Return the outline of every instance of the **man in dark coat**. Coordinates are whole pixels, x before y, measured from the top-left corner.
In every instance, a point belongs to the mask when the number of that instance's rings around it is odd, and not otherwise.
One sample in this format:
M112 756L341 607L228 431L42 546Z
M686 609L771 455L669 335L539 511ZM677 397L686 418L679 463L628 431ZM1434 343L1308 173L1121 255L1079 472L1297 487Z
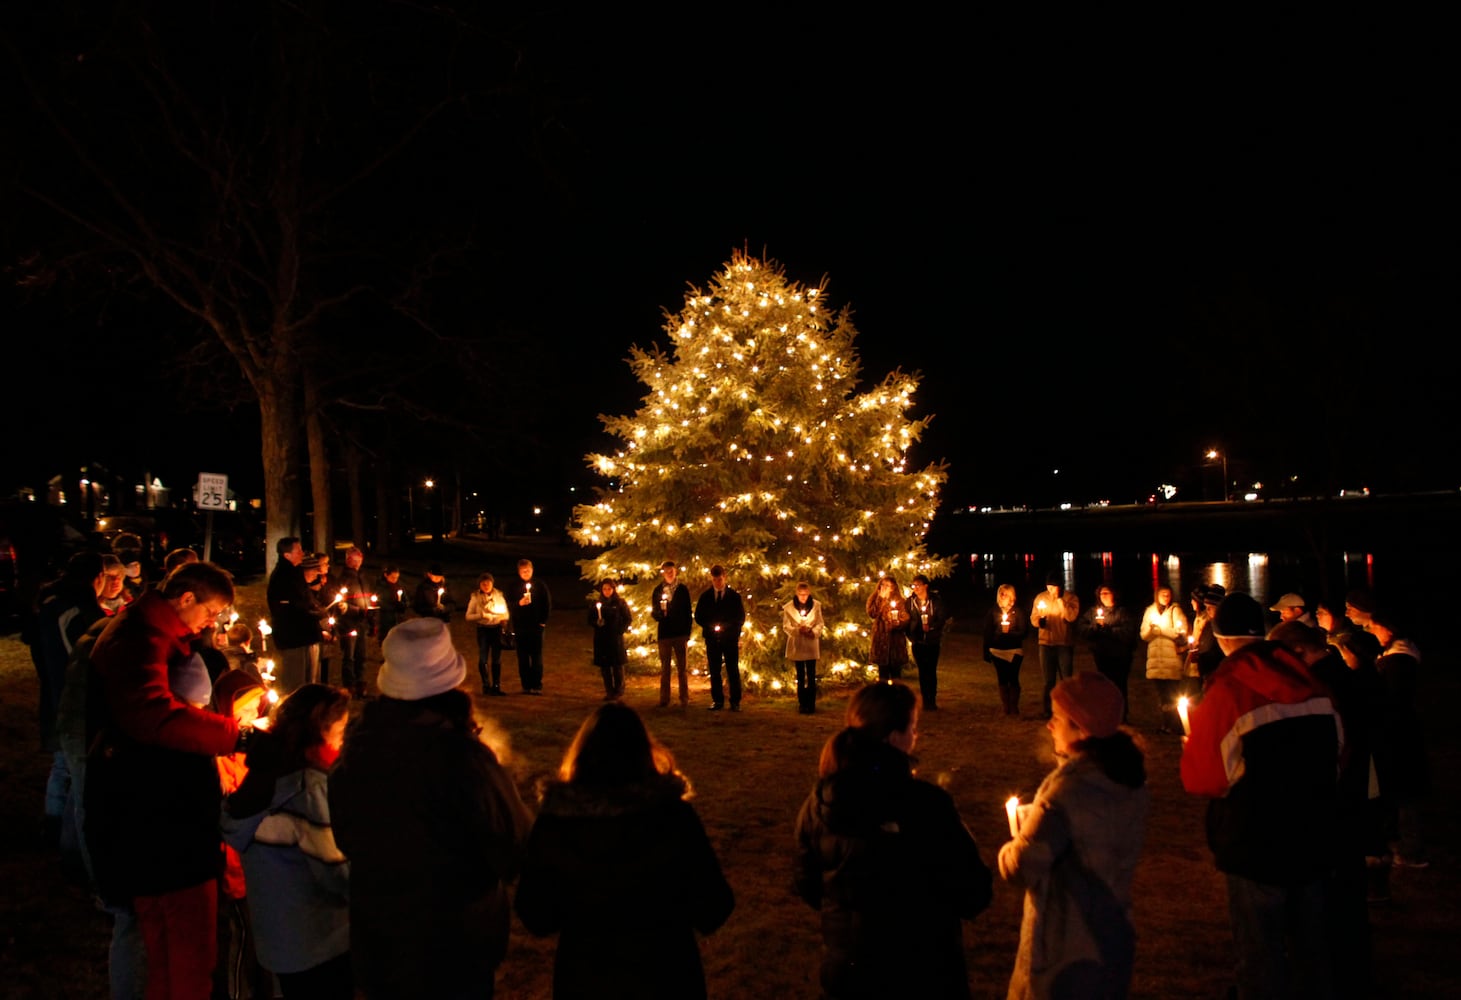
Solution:
M363 552L353 545L344 555L345 567L338 572L332 585L337 599L337 630L341 653L341 680L355 698L363 697L365 686L366 639L369 629L368 613L372 610L371 599L361 568L363 564Z
M721 671L723 665L729 689L730 711L739 712L742 692L738 660L739 641L746 615L741 597L727 585L725 568L717 564L711 568L712 586L702 594L696 606L695 621L702 629L711 684L712 711L720 711L724 705Z
M672 561L666 560L660 567L663 579L651 594L651 615L657 624L657 640L661 669L660 706L665 707L670 704L671 690L671 664L672 658L678 671L679 698L682 708L688 704L687 647L693 624L691 595L688 587L678 581L678 566Z
M518 561L518 579L510 582L505 591L509 614L515 634L520 680L525 693L541 696L543 685L543 651L544 633L551 610L551 594L546 583L533 579L533 565L530 560L522 559Z
M280 659L276 687L283 697L304 684L318 679L320 644L322 638L321 615L304 574L305 553L298 537L284 537L276 543L278 561L268 581L267 598L274 642Z

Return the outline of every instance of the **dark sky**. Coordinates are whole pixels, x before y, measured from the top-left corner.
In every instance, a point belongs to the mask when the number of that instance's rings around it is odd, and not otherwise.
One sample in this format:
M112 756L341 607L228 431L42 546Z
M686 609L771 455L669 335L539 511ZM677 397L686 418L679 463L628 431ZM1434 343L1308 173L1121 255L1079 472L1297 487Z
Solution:
M664 21L552 13L527 19L528 58L565 98L554 162L561 195L514 238L511 294L492 304L497 316L529 331L542 353L541 418L557 428L558 468L577 469L598 428L595 414L632 408L639 391L622 361L630 345L660 338L661 308L678 309L687 283L703 284L737 247L764 250L807 283L829 274L831 302L854 307L865 375L875 379L895 365L925 373L918 410L938 415L919 456L951 461L950 497L966 502L1137 497L1164 480L1200 486L1199 454L1213 444L1230 452L1234 477L1398 488L1458 484L1456 458L1418 430L1436 421L1448 378L1438 360L1455 327L1455 127L1438 34L1386 24L1028 24L889 20L890 13L810 15L721 7ZM60 342L38 346L22 410L44 409L40 396L117 383L115 364L94 368ZM129 462L170 424L166 380L148 371L153 418L128 420ZM26 298L10 307L34 323L36 305ZM395 207L417 208L408 189Z

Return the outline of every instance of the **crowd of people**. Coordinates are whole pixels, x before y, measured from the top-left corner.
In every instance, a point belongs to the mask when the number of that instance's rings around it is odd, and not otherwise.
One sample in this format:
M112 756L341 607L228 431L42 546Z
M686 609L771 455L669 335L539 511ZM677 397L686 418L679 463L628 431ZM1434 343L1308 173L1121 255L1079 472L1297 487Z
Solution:
M395 566L368 585L355 548L332 580L328 560L285 538L267 586L277 676L263 666L265 639L238 618L230 575L181 551L157 585L129 589L126 560L83 552L41 596L30 640L39 675L42 746L53 754L44 804L46 832L114 920L108 968L113 997L491 996L514 908L530 934L558 936L555 996L704 997L697 938L723 925L735 901L673 757L622 698L630 611L612 578L598 582L587 614L605 702L585 720L533 811L479 733L464 658L447 627L456 606L440 567L430 566L409 602ZM1025 897L1010 997L1126 996L1136 955L1131 890L1149 812L1144 737L1129 727L1129 671L1140 642L1159 715L1152 738L1183 731L1182 784L1208 801L1207 839L1227 883L1238 997L1364 995L1369 983L1369 904L1388 898L1390 869L1428 864L1420 819L1430 779L1415 697L1420 654L1397 610L1357 590L1338 608L1286 593L1265 612L1249 595L1203 586L1189 595L1190 619L1164 586L1138 619L1104 583L1085 610L1054 573L1024 611L1012 586L1000 586L982 633L1005 715L1018 718L1024 642L1037 636L1043 678L1041 709L1057 764L1029 803L1009 802L1010 833L993 867ZM924 576L906 594L888 577L868 597L872 658L884 673L848 698L844 727L823 746L816 784L795 818L795 891L822 915L822 992L826 997L969 996L961 926L990 905L993 877L949 794L914 774L919 713L937 710L937 666L949 609ZM689 701L684 654L692 622L705 634L713 710L741 707L738 646L746 608L720 565L696 602L667 561L649 609L659 627L660 705L670 705L675 667L682 705ZM467 602L483 696L501 695L501 652L516 651L522 692L541 693L543 633L553 603L525 559L505 593L486 572ZM823 608L804 582L781 613L801 713L815 712ZM365 698L365 647L379 639L378 696ZM1073 672L1075 642L1086 641L1096 670ZM918 693L898 679L911 657ZM329 661L338 654L341 684L330 684Z

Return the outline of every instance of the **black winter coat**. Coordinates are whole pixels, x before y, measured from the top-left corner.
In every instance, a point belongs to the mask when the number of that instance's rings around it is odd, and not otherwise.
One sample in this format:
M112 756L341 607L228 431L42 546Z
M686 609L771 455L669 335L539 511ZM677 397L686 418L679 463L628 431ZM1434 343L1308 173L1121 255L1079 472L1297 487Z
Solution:
M452 722L449 700L469 697L456 690L420 701L372 700L348 729L344 746L329 782L329 803L336 843L351 861L350 911L352 960L357 982L373 997L429 997L457 992L490 978L505 954L510 918L506 882L515 874L531 821L513 783L490 749L467 729ZM470 706L460 706L460 717L469 714Z
M643 784L609 787L550 783L530 839L516 897L516 909L525 926L536 935L559 934L553 996L685 1000L707 996L695 931L707 934L721 926L733 909L734 899L697 814L685 798L686 784L671 774Z
M912 777L910 757L888 744L868 742L842 770L820 780L800 810L796 827L798 854L796 885L801 898L821 912L824 947L820 986L828 998L969 997L969 991L960 921L981 913L992 901L991 875L947 792Z
M594 603L602 606L598 609L592 604L588 607L587 618L589 624L593 629L593 664L602 667L611 667L628 662L624 636L632 622L632 614L626 601L616 593L611 599L605 599L597 595Z

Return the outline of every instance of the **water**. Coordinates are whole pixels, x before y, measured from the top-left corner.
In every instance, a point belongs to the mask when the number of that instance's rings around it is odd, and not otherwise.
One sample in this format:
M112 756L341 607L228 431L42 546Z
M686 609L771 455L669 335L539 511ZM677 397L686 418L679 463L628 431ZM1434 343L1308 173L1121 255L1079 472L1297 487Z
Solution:
M1283 594L1292 591L1305 597L1311 610L1320 600L1343 602L1344 592L1361 587L1378 592L1383 580L1405 589L1416 579L1415 571L1396 556L1378 560L1373 552L1346 552L1320 568L1311 557L1279 552L1219 553L1087 552L1052 553L984 553L969 555L959 568L958 577L966 574L972 600L980 607L992 605L994 592L1002 583L1014 584L1022 604L1043 588L1048 571L1060 572L1064 589L1075 593L1086 606L1094 601L1097 587L1108 584L1116 588L1119 603L1137 609L1149 604L1157 587L1170 587L1180 602L1198 585L1220 584L1229 592L1246 592L1266 607Z

